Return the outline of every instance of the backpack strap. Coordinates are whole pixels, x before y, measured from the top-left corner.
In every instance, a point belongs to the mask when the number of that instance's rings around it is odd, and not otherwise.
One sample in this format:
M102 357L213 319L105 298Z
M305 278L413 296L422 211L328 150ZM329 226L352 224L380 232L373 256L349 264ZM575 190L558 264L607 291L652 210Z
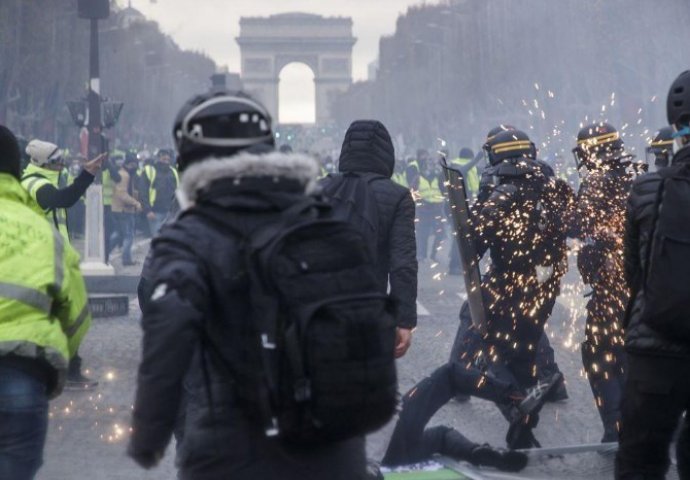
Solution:
M309 196L303 200L292 205L281 213L280 218L277 223L271 223L267 226L263 227L259 227L258 231L252 235L252 239L250 247L253 251L264 247L274 238L276 232L294 223L306 214L311 213L314 219L319 212L331 208L328 204L320 201L313 197Z

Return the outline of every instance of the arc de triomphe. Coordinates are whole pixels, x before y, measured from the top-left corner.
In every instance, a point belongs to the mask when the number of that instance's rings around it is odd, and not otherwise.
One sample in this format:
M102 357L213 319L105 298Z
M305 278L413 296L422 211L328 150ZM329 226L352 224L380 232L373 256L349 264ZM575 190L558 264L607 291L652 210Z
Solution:
M339 93L346 91L352 83L352 49L357 39L352 35L352 19L339 17L331 18L317 15L300 13L288 13L262 17L243 17L240 21L240 35L236 39L241 51L241 75L245 90L262 101L269 110L275 121L279 119L279 78L281 70L290 63L297 62L306 64L314 74L315 90L316 124L326 124L332 117L329 110L332 99Z

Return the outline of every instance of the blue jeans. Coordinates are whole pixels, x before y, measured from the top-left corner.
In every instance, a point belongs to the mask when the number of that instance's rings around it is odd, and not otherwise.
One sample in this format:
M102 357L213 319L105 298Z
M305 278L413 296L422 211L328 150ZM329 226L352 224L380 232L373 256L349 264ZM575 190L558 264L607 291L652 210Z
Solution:
M134 238L135 218L135 214L130 213L112 212L114 228L110 238L110 252L118 245L120 245L122 249L122 260L124 264L132 263L131 251Z
M155 218L153 219L148 219L148 221L152 238L156 237L159 231L165 222L168 215L167 213L162 213L154 212Z
M30 375L11 367L0 365L0 479L25 480L32 480L41 466L48 422L48 404L46 384Z

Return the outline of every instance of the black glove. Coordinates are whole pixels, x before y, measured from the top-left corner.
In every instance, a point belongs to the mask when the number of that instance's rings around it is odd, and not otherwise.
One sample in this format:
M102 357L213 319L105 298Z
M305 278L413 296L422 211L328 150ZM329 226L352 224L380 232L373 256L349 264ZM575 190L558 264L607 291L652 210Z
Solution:
M130 443L127 453L138 465L147 470L156 467L159 463L163 456L163 452L147 451L134 451Z

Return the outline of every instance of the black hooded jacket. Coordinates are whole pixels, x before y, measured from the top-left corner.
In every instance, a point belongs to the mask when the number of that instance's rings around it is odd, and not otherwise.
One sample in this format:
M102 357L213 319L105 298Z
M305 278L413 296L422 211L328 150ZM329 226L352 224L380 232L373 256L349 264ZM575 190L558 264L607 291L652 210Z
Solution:
M628 314L624 325L626 329L625 349L634 353L652 355L690 357L690 344L668 338L658 333L641 320L645 298L642 279L646 261L646 257L654 220L657 194L659 190L661 179L660 175L655 172L640 176L634 183L627 204L625 239L624 243L625 275L633 296ZM690 147L686 147L677 153L672 161L674 165L690 163Z
M415 205L409 190L391 180L395 165L394 149L389 133L381 122L371 120L360 120L352 123L345 136L339 161L339 172L375 173L384 177L370 184L377 202L379 223L378 234L378 262L377 269L381 283L381 289L385 292L390 282L390 295L397 306L397 325L403 328L412 328L416 326L417 270L415 230L414 224L415 212Z
M244 153L228 158L206 160L186 170L181 185L186 201L180 203L183 211L177 219L164 227L153 242L148 271L152 294L143 309L143 350L133 414L133 430L129 451L134 458L146 458L164 451L175 429L177 438L177 462L181 480L319 480L325 478L341 480L360 480L365 470L364 438L354 438L343 442L307 448L288 448L264 435L263 429L249 421L237 402L227 365L238 366L246 363L250 325L249 281L242 265L241 238L224 227L207 219L203 212L211 208L233 218L248 231L275 219L286 209L305 198L315 185L318 167L311 158L277 153L254 155ZM204 346L208 338L223 339L223 343L217 346L226 366Z

